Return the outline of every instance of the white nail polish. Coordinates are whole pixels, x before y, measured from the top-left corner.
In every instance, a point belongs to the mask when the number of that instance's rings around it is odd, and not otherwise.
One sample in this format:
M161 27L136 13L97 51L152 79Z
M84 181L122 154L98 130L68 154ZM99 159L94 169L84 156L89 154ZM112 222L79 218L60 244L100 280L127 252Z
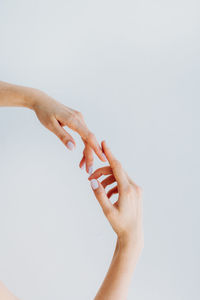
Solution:
M102 155L107 162L107 159L104 153Z
M68 141L66 145L68 149L72 151L74 148L74 144L70 141Z
M98 187L98 181L96 179L92 179L90 183L93 190L96 190Z
M91 175L93 172L93 166L90 166L88 170L89 175Z
M81 167L81 170L85 169L84 168L84 163Z

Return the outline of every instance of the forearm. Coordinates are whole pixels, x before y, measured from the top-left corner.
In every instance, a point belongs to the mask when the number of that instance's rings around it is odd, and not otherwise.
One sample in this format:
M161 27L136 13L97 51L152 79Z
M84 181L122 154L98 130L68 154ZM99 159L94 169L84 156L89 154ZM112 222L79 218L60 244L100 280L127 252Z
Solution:
M34 104L33 102L34 96L37 90L32 88L15 85L0 81L0 106L15 106L32 108Z
M20 300L12 294L0 280L0 299L3 300Z
M128 290L134 269L142 248L140 243L135 243L129 242L125 243L118 240L113 258L110 267L102 285L97 295L96 294L95 300L124 300L127 298Z

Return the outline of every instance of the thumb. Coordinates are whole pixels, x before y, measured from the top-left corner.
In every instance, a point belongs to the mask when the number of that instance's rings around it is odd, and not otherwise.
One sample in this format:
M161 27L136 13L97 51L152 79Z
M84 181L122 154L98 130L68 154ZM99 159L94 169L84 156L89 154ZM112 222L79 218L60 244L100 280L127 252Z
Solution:
M113 210L113 206L106 193L105 190L102 185L98 180L94 179L93 178L90 182L94 193L106 217L107 217L108 214Z
M71 135L68 133L66 131L58 122L59 121L56 121L50 130L59 138L68 149L72 151L73 150L75 146L75 142Z

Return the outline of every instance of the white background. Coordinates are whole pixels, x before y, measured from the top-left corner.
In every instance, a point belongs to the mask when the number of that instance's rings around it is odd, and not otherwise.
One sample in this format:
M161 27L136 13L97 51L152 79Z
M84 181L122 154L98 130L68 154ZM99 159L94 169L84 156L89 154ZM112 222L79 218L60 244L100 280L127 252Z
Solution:
M0 0L0 74L1 80L42 89L68 106L81 111L84 115L88 125L100 140L105 138L113 151L133 178L144 190L144 213L145 247L133 277L129 299L176 300L200 299L199 281L200 271L199 257L200 247L198 230L200 223L199 218L200 202L199 183L200 151L199 134L200 124L199 120L200 98L199 78L200 58L200 5L198 0L143 0L139 1L93 0L50 0ZM32 111L20 108L0 108L0 279L22 300L65 300L85 300L93 298L105 274L111 259L116 238L93 195L85 173L77 168L83 147L76 133L77 148L73 153L69 152L54 135L42 127ZM96 167L101 163L96 159Z

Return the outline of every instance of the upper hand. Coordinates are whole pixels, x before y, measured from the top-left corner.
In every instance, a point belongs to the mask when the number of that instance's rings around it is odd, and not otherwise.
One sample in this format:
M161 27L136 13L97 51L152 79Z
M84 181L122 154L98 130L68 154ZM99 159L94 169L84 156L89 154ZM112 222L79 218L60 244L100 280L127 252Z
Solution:
M98 143L94 135L88 128L81 113L66 106L58 102L44 93L38 90L34 90L32 93L32 107L41 123L47 128L55 134L63 143L66 146L72 151L75 146L75 142L73 138L63 127L67 126L78 133L81 137L84 143L85 147L83 153L83 157L80 163L80 167L83 168L84 164L86 165L86 171L91 174L92 173L93 157L93 150L102 161L106 161L101 148Z

